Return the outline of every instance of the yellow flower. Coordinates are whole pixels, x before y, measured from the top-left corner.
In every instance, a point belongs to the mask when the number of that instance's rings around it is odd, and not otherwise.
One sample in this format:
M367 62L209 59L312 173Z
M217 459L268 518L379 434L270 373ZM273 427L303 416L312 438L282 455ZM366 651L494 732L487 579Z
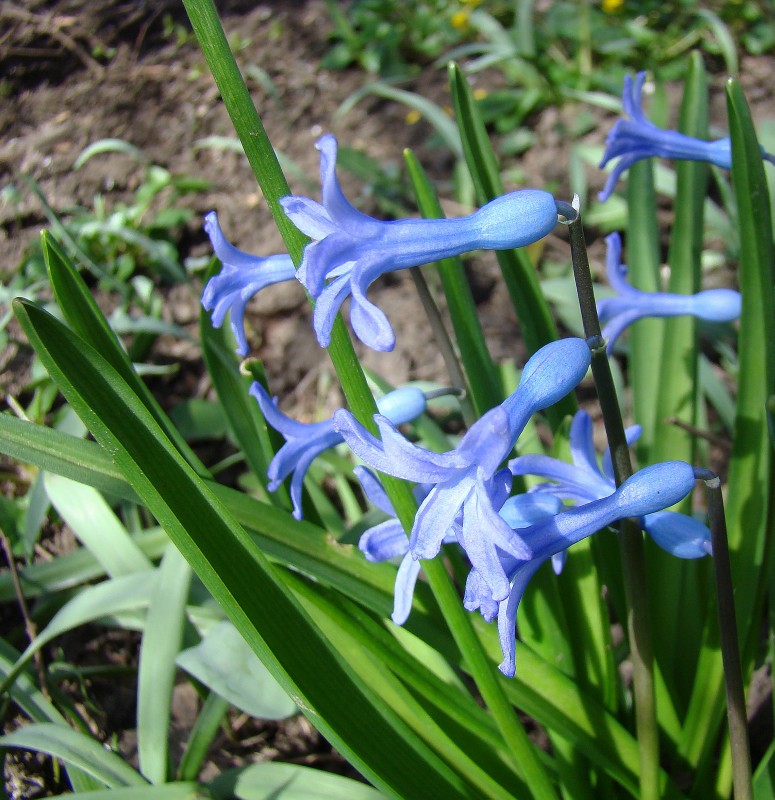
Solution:
M412 109L406 114L405 119L405 123L408 125L413 125L417 123L421 118L421 113L415 109Z
M624 0L602 0L602 10L606 13L614 13L618 11L622 8L624 4Z
M476 88L473 92L473 98L478 101L485 99L488 95L488 91L484 88Z
M468 23L469 14L468 10L461 10L453 14L451 18L451 23L454 28L459 29L465 27Z

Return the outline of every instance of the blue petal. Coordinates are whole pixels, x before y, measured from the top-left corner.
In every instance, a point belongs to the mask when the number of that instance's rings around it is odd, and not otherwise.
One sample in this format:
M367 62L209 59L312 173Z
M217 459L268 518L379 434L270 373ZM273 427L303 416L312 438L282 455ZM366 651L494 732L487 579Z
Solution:
M402 561L397 573L394 594L394 607L391 617L395 625L403 625L408 617L411 610L414 589L420 569L420 563L407 554Z
M700 558L711 553L711 535L709 529L702 523L689 516L675 512L667 511L659 511L645 516L643 522L645 530L660 547L675 556L686 559L693 559Z
M728 322L738 319L741 313L742 298L739 292L728 289L712 289L700 292L692 297L693 314L702 319L714 322Z
M518 607L529 581L546 558L521 563L513 578L509 596L500 603L498 614L498 626L500 645L504 657L498 669L509 678L514 676L516 667L515 650L516 619Z
M398 519L391 519L370 528L361 535L359 542L359 548L368 560L374 562L382 562L398 556L405 556L408 551L408 538Z
M244 357L249 350L244 327L244 316L246 305L253 296L267 286L293 279L295 275L295 269L289 255L276 255L263 258L249 255L237 249L226 240L221 229L215 212L210 212L205 217L204 228L210 239L215 254L222 263L221 271L210 279L204 289L201 299L202 306L207 310L212 310L212 323L214 327L220 327L228 311L231 315L231 328L238 344L237 353Z

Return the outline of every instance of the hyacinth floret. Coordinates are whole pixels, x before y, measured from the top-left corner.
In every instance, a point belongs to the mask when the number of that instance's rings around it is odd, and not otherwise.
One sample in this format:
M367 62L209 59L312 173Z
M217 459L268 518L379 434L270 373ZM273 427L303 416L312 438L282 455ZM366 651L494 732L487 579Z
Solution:
M631 76L625 76L622 96L623 110L626 116L617 121L607 137L605 151L599 168L603 168L610 162L618 158L599 197L602 203L610 196L621 175L639 160L654 157L661 157L677 160L703 161L725 169L731 169L731 142L728 137L712 141L701 140L673 130L664 130L651 123L642 110L642 93L647 74L642 71L636 74L634 82ZM773 156L762 150L762 157L775 164Z
M550 494L558 498L581 505L612 495L615 490L614 474L609 449L603 454L602 468L599 464L594 446L592 420L587 412L579 410L571 423L569 442L572 464L548 456L533 454L521 456L508 463L513 475L533 475L543 477L548 481L532 488L530 492ZM677 512L660 510L645 516L640 521L641 526L662 549L677 557L688 559L700 558L711 553L711 536L708 527L692 517ZM626 429L626 439L629 446L636 442L642 430L638 425Z
M621 261L621 239L618 233L613 233L606 237L607 251L606 267L609 283L619 296L603 299L596 304L601 323L605 325L602 335L607 341L607 352L611 354L619 337L626 328L637 320L646 317L668 317L691 315L708 322L731 322L740 317L742 302L740 293L731 289L722 288L705 290L691 295L684 295L661 292L643 292L632 287L626 280L627 268Z
M451 219L407 219L380 221L357 210L344 195L336 175L337 141L331 134L319 138L322 204L302 196L287 196L280 201L293 224L314 241L306 246L297 277L316 301L313 319L314 327L320 346L328 347L335 317L344 301L351 296L350 319L353 330L359 339L377 351L391 351L395 343L395 335L385 314L366 297L368 288L375 279L386 272L417 266L478 249L505 249L524 246L543 238L557 224L557 205L551 194L537 189L522 189L495 199L469 216Z
M581 381L590 365L590 352L585 340L570 338L548 344L535 353L525 366L517 389L500 405L490 410L472 425L454 450L439 455L408 442L385 416L374 415L381 439L376 438L347 411L341 410L334 415L334 426L357 456L374 469L406 480L435 484L416 514L410 537L410 552L414 558L432 558L437 555L444 539L450 532L462 531L458 538L474 567L478 569L490 589L493 599L500 600L509 594L509 582L499 560L502 552L517 558L530 557L529 549L499 515L493 504L493 493L499 489L495 481L498 468L511 451L526 423L534 413L559 401Z
M290 256L286 254L273 255L266 257L253 256L234 247L225 237L220 226L216 212L212 211L205 216L204 229L210 239L215 255L223 263L220 272L209 280L205 286L201 298L201 303L205 310L212 311L212 325L217 328L222 325L227 312L230 312L230 326L238 345L235 352L244 357L248 354L248 345L244 325L245 306L256 293L271 285L294 279L296 271Z
M272 398L260 383L254 381L249 392L257 401L268 424L283 435L286 441L271 461L267 471L269 491L276 491L286 478L291 475L290 493L293 506L293 515L297 520L302 518L302 494L304 477L312 461L326 450L342 443L343 438L334 428L332 419L311 423L305 423L294 420L279 410L276 397ZM395 390L378 399L377 406L396 426L411 421L422 415L426 408L426 397L419 388L409 386Z
M680 501L691 491L696 478L694 469L683 461L662 462L645 468L636 473L607 497L587 503L539 521L530 526L519 529L519 534L532 553L529 558L515 558L505 552L502 556L503 568L508 576L510 587L509 595L499 602L497 611L499 638L504 659L498 668L508 677L513 677L516 665L515 650L515 632L518 607L527 585L541 564L574 544L621 519L645 517ZM487 617L494 618L492 604L482 592L481 585L473 581L467 588L467 609L472 610L479 608Z

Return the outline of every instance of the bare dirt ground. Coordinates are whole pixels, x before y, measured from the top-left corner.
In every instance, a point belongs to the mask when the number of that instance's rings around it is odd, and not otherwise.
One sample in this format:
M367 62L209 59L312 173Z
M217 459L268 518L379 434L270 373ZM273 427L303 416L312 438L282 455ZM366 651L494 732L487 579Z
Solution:
M97 4L81 0L0 2L0 187L17 184L22 173L35 179L51 207L63 214L76 206L93 207L96 194L113 203L129 197L142 181L143 169L132 157L113 154L93 158L75 172L73 161L86 146L105 137L126 140L175 174L207 178L212 188L186 199L198 217L215 208L228 238L241 249L261 255L282 251L282 243L244 157L234 152L196 146L206 136L233 137L233 129L195 41L187 36L181 3L119 0ZM400 168L404 146L414 148L433 179L449 181L452 159L428 144L430 129L427 123L407 124L405 107L375 98L361 102L332 128L333 117L340 104L365 81L358 71L333 72L320 68L330 26L324 0L257 2L232 0L217 3L273 145L317 188L318 155L312 144L322 133L332 130L344 144ZM334 390L322 399L314 387L326 386L331 369L313 338L302 287L282 285L262 294L251 306L248 321L253 354L264 359L273 391L300 416L321 405L333 408L340 404ZM444 370L409 277L398 275L376 285L373 295L396 327L398 343L393 354L364 353L364 362L395 384L411 379L444 379ZM302 717L285 724L259 724L236 716L207 765L211 772L255 758L281 758L344 772L350 770ZM523 360L517 325L492 260L476 260L475 290L494 358ZM567 191L568 152L562 136L566 112L549 109L532 122L540 145L518 163L527 183ZM89 686L89 701L96 732L105 737L116 736L123 754L133 758L133 679ZM41 203L25 190L19 205L0 204L0 276L9 277L46 220ZM208 386L196 345L162 338L152 352L151 360L182 362L180 373L164 390L178 398L206 394ZM135 640L94 629L61 643L69 660L98 658L131 668L135 665ZM773 58L744 60L742 82L758 119L775 113ZM50 771L30 757L16 758L14 798L41 797L63 790ZM169 321L193 329L198 313L199 284L169 290L165 315ZM28 354L23 343L15 340L0 358L2 395L19 390L27 378ZM178 687L173 728L183 736L193 720L197 701L188 684ZM443 106L448 104L445 71L425 72L413 88ZM179 248L183 257L208 253L208 241L197 222L180 230ZM346 173L341 177L347 193L368 212L375 205L362 185ZM723 75L714 76L714 114L723 125ZM601 144L610 119L589 139ZM310 192L298 176L290 181L301 194ZM488 74L476 75L477 85L487 88ZM603 183L599 174L591 179L595 190Z

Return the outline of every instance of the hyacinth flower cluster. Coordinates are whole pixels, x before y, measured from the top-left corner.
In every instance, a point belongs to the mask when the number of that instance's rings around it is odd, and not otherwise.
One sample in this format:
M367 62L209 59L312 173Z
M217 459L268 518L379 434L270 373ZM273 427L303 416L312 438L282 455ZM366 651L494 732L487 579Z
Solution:
M615 161L599 199L602 203L609 198L622 174L638 161L652 157L660 157L676 160L703 161L728 170L731 166L731 143L729 137L707 142L675 131L660 129L647 118L642 109L642 95L646 77L646 72L639 72L633 80L629 75L625 77L622 98L623 109L625 117L617 121L607 138L605 151L599 167L603 168L610 162ZM775 157L762 150L762 158L775 164Z
M609 284L617 292L617 296L598 301L597 306L600 322L605 325L602 334L607 341L607 350L611 354L619 337L627 327L637 320L646 317L668 317L691 315L708 322L731 322L740 317L742 302L740 292L724 288L705 290L692 295L682 295L671 293L638 291L627 282L627 267L621 261L622 246L619 234L613 233L606 237L607 253L606 267Z
M661 511L684 497L695 479L692 468L680 461L649 467L615 490L609 468L597 469L584 416L576 417L571 446L580 455L574 466L533 462L531 470L556 482L532 493L510 497L513 474L523 474L530 462L515 460L508 469L503 466L530 417L557 402L576 387L589 369L591 354L587 341L570 337L544 346L527 361L516 391L472 425L454 450L437 454L411 443L396 427L422 414L427 400L418 389L401 388L379 400L376 437L343 408L330 420L308 424L289 419L258 382L250 389L268 422L287 439L268 467L269 489L274 491L289 477L294 516L301 519L303 480L315 457L344 441L371 469L415 483L419 508L407 537L378 478L363 466L355 469L367 497L390 518L362 534L359 547L371 562L401 557L395 585L393 620L401 625L409 616L421 559L436 558L443 544L457 543L472 564L463 599L464 608L498 621L505 675L514 675L516 611L527 584L540 565L550 558L560 569L567 547L624 517L640 517L653 537L676 556L696 558L707 553L707 529L689 518ZM313 324L320 345L328 345L334 319L345 299L351 297L351 324L357 337L376 350L391 350L396 339L385 314L365 297L369 286L381 274L481 248L497 249L524 246L548 234L567 207L545 192L528 188L498 198L467 217L447 220L399 220L383 223L356 210L343 195L336 176L336 139L324 135L317 144L321 154L322 204L299 195L283 198L282 205L289 218L314 241L306 246L300 268L295 271L287 256L253 257L228 244L214 214L208 215L206 229L224 269L207 283L202 301L219 326L229 310L240 355L248 353L243 321L245 304L258 290L281 281L298 279L315 300ZM615 246L609 244L609 265L621 262ZM577 507L566 510L562 500L575 500ZM578 474L562 483L570 468Z

